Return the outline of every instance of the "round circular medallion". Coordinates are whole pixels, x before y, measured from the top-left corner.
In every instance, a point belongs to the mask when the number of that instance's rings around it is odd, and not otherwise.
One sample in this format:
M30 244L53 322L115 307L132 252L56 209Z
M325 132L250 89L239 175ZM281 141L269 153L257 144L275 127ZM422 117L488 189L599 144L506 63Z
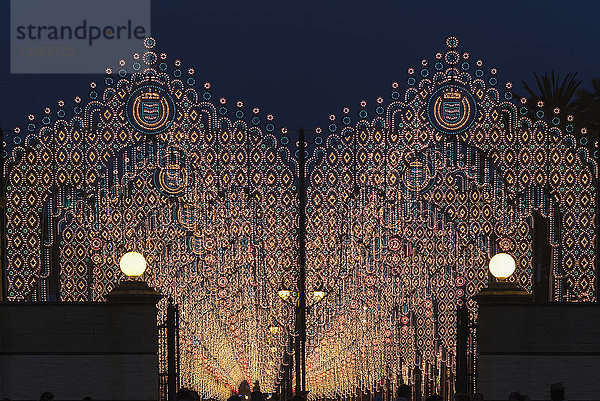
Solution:
M175 105L173 100L169 93L159 86L148 84L140 87L131 94L126 104L127 117L131 125L137 130L146 134L157 134L169 128L173 121L175 113Z
M432 184L435 176L434 172L434 168L430 161L427 160L425 156L420 156L406 162L402 170L402 183L406 189L416 192L421 193L427 190Z
M388 241L388 249L392 252L396 252L400 250L401 246L401 242L399 237L395 235L393 236L391 236Z
M505 238L501 238L498 240L498 244L500 248L503 252L510 253L515 251L516 247L516 245L513 239L506 237Z
M154 182L158 189L165 195L171 197L179 197L189 190L194 181L193 175L188 167L184 151L176 147L172 147L162 155L154 172ZM190 210L184 207L179 209L179 216L180 222L184 225L191 225Z
M475 100L470 92L458 85L445 85L434 92L429 99L427 106L427 112L429 120L434 128L446 134L458 134L465 131L472 125L475 120L477 112L477 106Z
M165 195L173 197L181 196L188 188L189 178L187 169L178 164L170 164L163 168L158 168L155 172L155 180L158 184L160 189Z

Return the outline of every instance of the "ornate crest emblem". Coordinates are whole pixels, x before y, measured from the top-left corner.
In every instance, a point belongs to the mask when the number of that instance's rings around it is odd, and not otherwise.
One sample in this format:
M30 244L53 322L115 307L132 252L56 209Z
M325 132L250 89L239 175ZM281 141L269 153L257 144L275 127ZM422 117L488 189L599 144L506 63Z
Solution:
M463 132L471 126L475 119L477 111L476 103L470 92L459 86L455 85L447 85L440 88L432 94L429 100L427 110L429 119L432 125L438 130L447 134L457 134Z
M162 192L170 196L177 196L181 194L186 190L188 182L187 170L177 163L173 163L161 168L158 174L159 179L158 180Z
M189 190L191 184L193 184L193 175L190 171L185 156L185 152L179 148L175 147L169 149L165 155L160 159L154 173L154 179L156 187L165 195L171 197L176 197L181 196Z
M405 163L401 173L402 185L408 190L421 193L425 192L433 183L435 176L434 167L426 153L422 153L417 155L411 153L405 156Z
M144 85L133 92L130 97L127 103L127 115L130 122L134 127L141 132L148 134L154 134L159 133L165 130L171 125L174 114L174 103L171 97L163 88L153 85Z
M150 126L161 123L161 117L164 118L165 114L162 109L169 106L165 104L164 99L160 99L159 93L151 92L147 92L136 98L134 105L134 111L140 118L143 122Z
M441 114L443 121L450 125L460 122L461 116L465 116L464 107L462 96L459 92L451 91L443 94L440 102L440 98L438 98L438 104L441 103L442 110ZM466 103L466 104L468 108L468 103Z

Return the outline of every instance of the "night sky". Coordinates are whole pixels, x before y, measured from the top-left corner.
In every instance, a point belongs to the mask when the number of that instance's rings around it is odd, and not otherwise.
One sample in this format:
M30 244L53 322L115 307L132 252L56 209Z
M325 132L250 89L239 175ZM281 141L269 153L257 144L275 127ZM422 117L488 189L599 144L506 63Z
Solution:
M406 83L407 68L418 66L422 58L432 59L437 51L445 50L445 37L455 34L460 40L459 51L469 51L473 59L482 58L486 68L497 67L501 81L514 81L520 89L520 80L532 80L532 71L578 72L580 78L587 82L594 76L600 76L600 3L593 1L488 1L410 1L406 0L356 1L291 1L287 0L229 1L153 0L152 5L152 34L158 41L157 49L182 60L185 67L195 67L198 82L211 81L213 95L231 100L242 100L248 107L259 106L262 112L274 114L278 126L313 128L326 125L330 113L338 114L345 105L355 110L362 99L372 104L379 95L388 98L391 81ZM39 114L46 105L55 106L58 98L71 99L77 95L86 96L89 81L99 79L99 75L11 75L9 56L9 0L0 2L1 33L0 54L1 125L6 129L22 125L29 113Z

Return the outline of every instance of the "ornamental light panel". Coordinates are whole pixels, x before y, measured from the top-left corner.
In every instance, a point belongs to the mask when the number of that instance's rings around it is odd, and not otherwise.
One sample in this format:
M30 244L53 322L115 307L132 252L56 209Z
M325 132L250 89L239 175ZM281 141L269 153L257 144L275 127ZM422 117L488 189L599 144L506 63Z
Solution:
M308 143L307 176L297 178L296 134L277 124L272 114L214 95L210 84L191 67L161 51L152 37L145 40L145 51L122 60L75 100L60 100L28 116L7 146L7 296L10 301L99 301L125 277L118 264L126 250L136 249L148 263L142 278L178 304L180 312L181 385L196 389L205 397L224 399L243 381L260 380L263 391L272 391L294 328L294 305L297 295L298 178L307 184L307 252L306 293L314 295L307 318L306 373L309 398L350 396L356 389L377 390L389 378L395 387L417 365L437 390L453 374L456 337L456 307L464 299L473 319L478 311L471 297L487 284L489 258L498 251L512 254L516 269L508 279L532 292L532 212L537 211L548 218L550 228L552 291L554 301L595 301L596 194L593 184L598 175L597 151L587 140L587 131L558 109L551 115L513 95L511 83L501 82L497 69L458 47L458 39L450 36L442 50L399 75L403 79L391 85L389 96L361 102L357 108L330 115ZM161 302L159 319L164 319L166 305Z

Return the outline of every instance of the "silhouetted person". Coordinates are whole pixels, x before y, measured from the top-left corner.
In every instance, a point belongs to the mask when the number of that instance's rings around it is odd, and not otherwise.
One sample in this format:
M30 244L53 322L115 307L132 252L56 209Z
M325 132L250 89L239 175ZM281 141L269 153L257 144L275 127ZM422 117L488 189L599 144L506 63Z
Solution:
M290 400L291 401L307 401L300 395L297 394L293 396Z
M558 382L559 383L553 383L550 388L551 398L552 401L564 401L565 397L565 388L562 383Z
M183 387L178 390L176 394L175 399L177 401L196 401L196 400L192 391L187 388Z
M248 382L249 381L243 380L240 384L238 389L239 393L242 399L242 401L250 399L249 398L251 393L250 392L250 386Z
M405 384L402 384L398 387L397 392L397 397L396 401L409 401L411 397L411 387Z
M456 393L454 396L454 400L457 401L470 401L470 399L468 395L463 393Z
M84 397L82 401L92 401L94 400L90 397Z
M53 401L54 399L54 394L50 392L44 392L40 397L40 401Z
M434 394L427 397L425 401L443 401L443 399L440 395Z
M253 401L265 401L265 395L261 392L260 387L259 381L257 379L254 383L253 390L250 396L250 400Z
M229 401L239 401L239 399L240 399L238 395L234 394L233 394L226 400Z
M508 401L523 401L523 397L520 392L516 391L517 392L511 392L508 398Z

